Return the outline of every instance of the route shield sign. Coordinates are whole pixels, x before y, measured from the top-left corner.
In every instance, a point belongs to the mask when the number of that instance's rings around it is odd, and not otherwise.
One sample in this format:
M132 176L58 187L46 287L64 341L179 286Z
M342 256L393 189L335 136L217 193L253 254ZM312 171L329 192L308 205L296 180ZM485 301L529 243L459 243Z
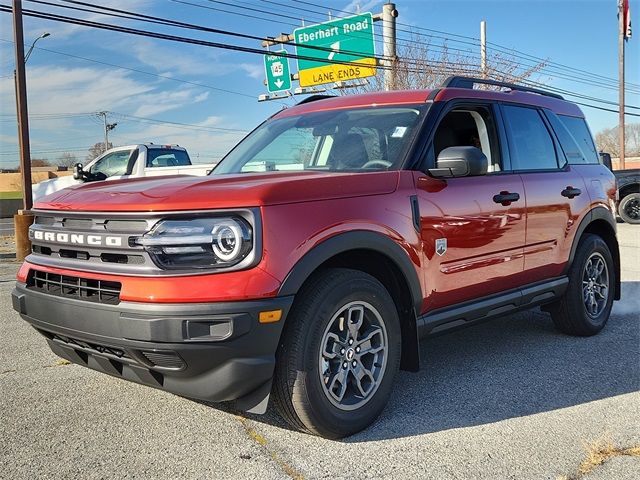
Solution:
M276 92L291 89L291 78L288 58L289 57L271 54L266 54L264 57L264 62L267 84L267 88L269 92ZM281 50L275 53L286 55L288 51L284 50Z
M293 33L298 59L298 69L300 85L304 87L373 76L376 72L375 46L373 32L373 18L370 12L319 24L296 29Z

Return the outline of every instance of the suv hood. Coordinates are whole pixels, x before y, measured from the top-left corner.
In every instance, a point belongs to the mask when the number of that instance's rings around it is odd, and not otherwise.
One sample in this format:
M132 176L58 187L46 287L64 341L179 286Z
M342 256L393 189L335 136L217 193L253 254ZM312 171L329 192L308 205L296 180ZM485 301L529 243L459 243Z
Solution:
M155 178L133 179L88 183L62 190L41 199L34 207L40 209L87 211L155 211L198 210L263 206L392 193L396 189L399 176L397 171L386 172L346 173L305 172L274 172L266 174L247 173L200 177L178 175Z

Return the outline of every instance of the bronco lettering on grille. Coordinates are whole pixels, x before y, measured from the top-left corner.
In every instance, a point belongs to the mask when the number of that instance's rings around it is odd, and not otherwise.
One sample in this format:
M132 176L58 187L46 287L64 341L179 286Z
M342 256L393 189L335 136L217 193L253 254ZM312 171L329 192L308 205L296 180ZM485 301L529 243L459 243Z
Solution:
M72 234L57 232L52 232L37 230L34 233L34 240L42 240L50 242L85 245L96 246L106 245L107 246L118 247L122 246L122 238L117 236L104 236L98 235Z

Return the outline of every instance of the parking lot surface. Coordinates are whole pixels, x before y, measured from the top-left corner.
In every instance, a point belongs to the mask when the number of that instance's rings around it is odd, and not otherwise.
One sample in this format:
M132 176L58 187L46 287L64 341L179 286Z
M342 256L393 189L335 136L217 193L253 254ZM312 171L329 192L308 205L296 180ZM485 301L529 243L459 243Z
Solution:
M61 361L49 351L45 341L11 309L10 294L18 264L7 262L0 264L0 441L0 477L13 479L45 477L66 478L381 478L490 479L579 478L578 469L587 456L588 446L609 444L620 450L640 446L640 226L619 225L623 273L623 301L616 303L612 317L602 334L588 338L569 337L556 332L548 315L537 310L506 317L456 333L423 341L421 349L423 367L419 373L399 373L389 407L372 427L343 441L330 441L289 430L272 409L264 416L240 416L225 405L207 405L127 382ZM640 458L624 455L596 467L583 478L638 479Z

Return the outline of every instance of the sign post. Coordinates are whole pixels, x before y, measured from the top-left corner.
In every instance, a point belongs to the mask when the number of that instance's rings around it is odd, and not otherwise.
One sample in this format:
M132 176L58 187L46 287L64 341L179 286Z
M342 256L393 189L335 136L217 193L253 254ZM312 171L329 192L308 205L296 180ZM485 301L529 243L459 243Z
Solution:
M269 92L277 92L291 89L291 78L288 58L285 56L270 54L264 54L264 63L267 82L267 88ZM288 51L284 50L281 50L274 53L286 55Z
M376 71L375 45L373 33L373 17L370 12L358 15L334 20L320 24L299 28L293 31L293 40L296 44L296 55L298 59L298 70L300 86L304 87L368 77L375 75Z

